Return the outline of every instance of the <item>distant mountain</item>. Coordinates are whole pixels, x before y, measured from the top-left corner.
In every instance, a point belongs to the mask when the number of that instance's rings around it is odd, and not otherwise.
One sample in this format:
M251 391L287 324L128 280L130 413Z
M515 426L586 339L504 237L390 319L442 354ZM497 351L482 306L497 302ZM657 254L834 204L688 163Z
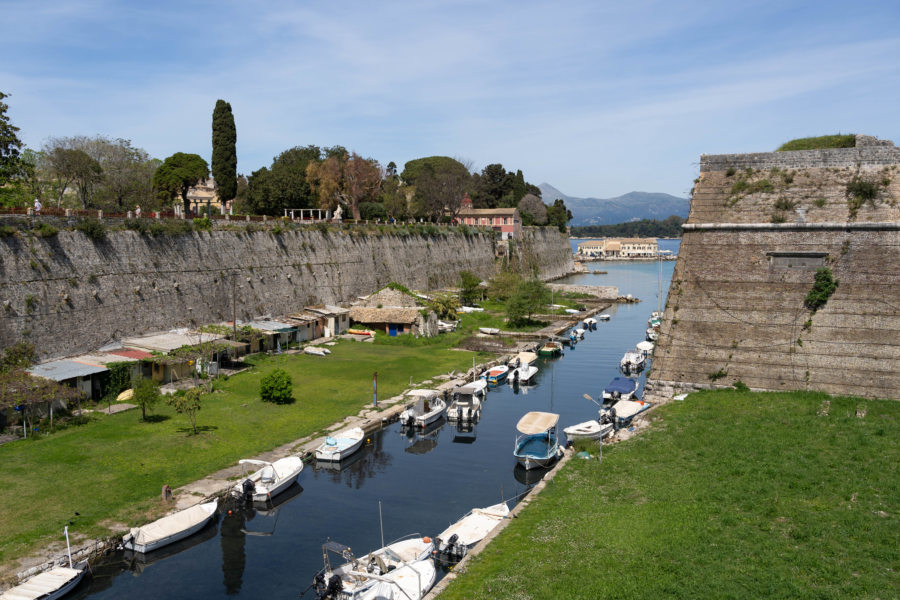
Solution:
M549 184L544 183L539 186L542 193L542 199L548 205L558 198L563 199L567 207L574 214L569 226L581 226L614 224L643 219L654 219L661 220L672 215L687 218L689 210L689 200L663 193L631 192L618 197L606 199L594 198L579 198L568 196Z

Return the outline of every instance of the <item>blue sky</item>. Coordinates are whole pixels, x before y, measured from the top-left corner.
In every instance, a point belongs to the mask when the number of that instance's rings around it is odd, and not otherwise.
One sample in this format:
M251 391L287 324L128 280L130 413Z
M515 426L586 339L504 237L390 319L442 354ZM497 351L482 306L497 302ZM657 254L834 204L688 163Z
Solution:
M701 154L768 151L790 138L838 132L864 132L900 143L900 1L690 1L479 2L471 1L345 2L221 0L214 1L0 0L0 90L12 94L9 114L26 144L38 148L49 136L102 135L126 138L160 159L180 150L210 158L211 114L217 97L232 103L238 132L238 171L247 174L270 163L275 154L296 145L341 145L386 164L436 154L465 158L478 170L494 161L523 172L531 183L549 182L568 195L609 197L635 190L688 194Z

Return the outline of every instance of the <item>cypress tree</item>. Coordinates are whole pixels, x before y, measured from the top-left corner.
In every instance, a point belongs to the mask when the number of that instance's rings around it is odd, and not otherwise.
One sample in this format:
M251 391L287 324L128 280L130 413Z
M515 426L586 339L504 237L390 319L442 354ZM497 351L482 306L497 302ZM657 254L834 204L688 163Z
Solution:
M212 159L211 170L215 181L220 202L224 203L235 198L237 189L236 154L236 129L230 103L220 99L216 103L212 118Z

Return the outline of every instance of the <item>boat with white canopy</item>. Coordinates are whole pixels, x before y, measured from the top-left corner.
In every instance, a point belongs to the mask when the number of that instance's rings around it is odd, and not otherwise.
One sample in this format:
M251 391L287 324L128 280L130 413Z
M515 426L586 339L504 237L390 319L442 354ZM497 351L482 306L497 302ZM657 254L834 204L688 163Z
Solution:
M452 423L456 423L477 422L481 414L481 401L478 396L482 393L472 384L467 384L454 390L451 403L447 410L447 420Z
M264 502L286 489L297 479L303 468L303 462L298 456L290 456L271 462L253 459L241 459L238 464L262 467L235 485L232 490L232 496L255 502Z
M195 505L138 528L132 528L129 533L123 539L123 545L124 549L142 553L150 552L187 537L203 528L216 514L218 500Z
M559 414L535 411L524 414L517 425L518 435L515 442L514 455L519 463L527 470L552 464L562 453L559 443L556 429L559 418Z
M407 393L407 399L412 400L414 403L407 407L400 415L401 424L405 426L413 426L424 427L440 419L443 415L446 408L446 403L441 396L439 391L431 389L414 389Z
M326 437L325 441L316 449L316 457L317 461L330 462L335 462L340 461L357 451L361 446L365 437L365 433L361 427L355 427L354 428Z

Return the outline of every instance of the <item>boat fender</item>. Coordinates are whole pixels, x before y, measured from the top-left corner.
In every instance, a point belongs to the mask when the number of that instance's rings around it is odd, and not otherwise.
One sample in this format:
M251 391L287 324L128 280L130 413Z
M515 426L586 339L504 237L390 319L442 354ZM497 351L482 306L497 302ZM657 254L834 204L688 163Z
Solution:
M429 544L433 541L432 540L431 538L426 536L427 537L423 537L423 541L424 543Z

